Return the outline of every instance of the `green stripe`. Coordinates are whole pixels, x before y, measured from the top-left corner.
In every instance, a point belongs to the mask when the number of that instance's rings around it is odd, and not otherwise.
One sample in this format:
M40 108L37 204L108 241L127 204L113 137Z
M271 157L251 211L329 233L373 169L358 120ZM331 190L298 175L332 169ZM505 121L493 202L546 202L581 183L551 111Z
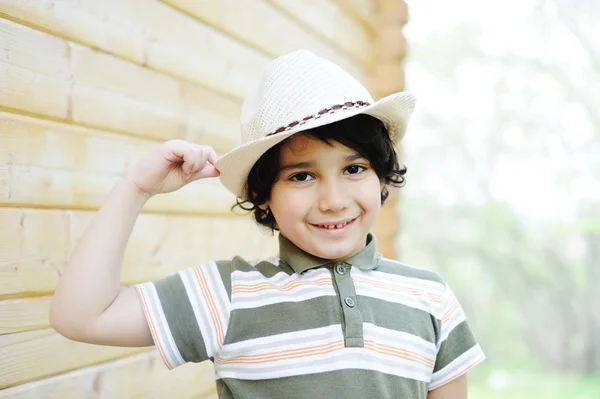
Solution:
M326 296L299 302L286 302L263 306L258 308L244 309L237 309L231 312L230 324L231 328L226 337L226 344L278 334L323 327L335 324L340 324L343 317L338 298L333 296Z
M436 363L434 368L434 372L441 370L454 360L467 351L476 345L476 341L468 325L467 321L464 321L456 326L449 335L447 339L441 345L436 359Z
M363 322L373 324L383 328L412 334L424 339L432 343L437 342L436 329L432 322L435 318L425 311L404 305L366 296L359 296L359 304L361 311Z
M354 369L345 369L336 371L256 381L247 381L227 378L217 380L217 389L220 399L245 398L359 398L396 399L402 398L411 399L427 399L428 383L382 373L377 371Z
M223 260L221 261L216 261L217 268L219 272L220 277L227 292L230 303L231 301L231 280L232 262L227 260Z
M232 329L228 332L226 344L278 334L308 329L319 328L343 323L343 315L337 297L329 296L324 296L300 302L287 302L268 305L257 308L245 309L237 309L232 312L231 323ZM372 324L391 330L413 334L432 343L437 342L438 332L433 321L438 322L427 312L404 305L364 296L359 296L357 301L361 312L363 322ZM236 326L245 326L237 329Z
M177 346L184 360L188 362L200 362L208 359L203 338L200 331L189 299L185 293L185 287L179 275L175 274L154 283L160 299L166 319Z

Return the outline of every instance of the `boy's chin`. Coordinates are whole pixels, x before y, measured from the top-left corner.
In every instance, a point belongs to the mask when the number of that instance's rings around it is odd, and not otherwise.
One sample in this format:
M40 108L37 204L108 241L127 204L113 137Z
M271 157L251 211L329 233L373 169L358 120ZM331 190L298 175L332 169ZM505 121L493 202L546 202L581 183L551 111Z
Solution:
M347 259L351 257L361 250L363 248L357 248L356 243L346 242L348 243L320 243L313 246L313 251L311 251L312 255L316 256L320 258L335 261L342 261Z

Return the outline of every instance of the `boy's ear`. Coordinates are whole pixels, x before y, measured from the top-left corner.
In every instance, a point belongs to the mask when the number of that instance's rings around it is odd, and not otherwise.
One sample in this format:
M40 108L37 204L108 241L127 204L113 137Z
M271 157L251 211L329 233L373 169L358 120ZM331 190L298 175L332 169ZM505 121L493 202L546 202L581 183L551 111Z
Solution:
M269 207L268 203L263 203L265 204L262 204L258 206L261 210L266 211Z

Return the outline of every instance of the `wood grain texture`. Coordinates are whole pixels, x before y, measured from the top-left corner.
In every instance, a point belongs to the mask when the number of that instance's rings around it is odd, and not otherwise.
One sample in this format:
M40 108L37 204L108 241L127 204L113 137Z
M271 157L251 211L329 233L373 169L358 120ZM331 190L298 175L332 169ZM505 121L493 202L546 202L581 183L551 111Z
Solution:
M374 52L377 64L373 71L372 80L373 94L376 99L404 90L405 85L403 63L406 51L406 45L402 32L402 28L407 19L407 10L406 3L402 0L374 0L377 24L375 32L376 39ZM390 194L374 227L374 232L378 239L379 251L385 256L393 259L397 257L396 243L400 225L400 218L397 205L401 191L395 188L390 188ZM397 151L400 161L401 148L397 147Z
M65 338L51 329L45 329L12 334L0 335L0 374L2 378L0 382L0 389L9 387L48 376L86 366L150 350L146 348L132 348L110 347L85 344L72 341Z
M376 14L376 6L377 0L335 0L336 2L345 12L364 25L367 30L375 31L377 27Z
M43 114L55 118L66 119L68 114L70 90L69 49L64 41L11 22L0 19L0 107L10 107L30 112Z
M158 143L150 140L113 134L101 131L0 112L0 165L0 206L17 206L53 208L97 209L128 166L155 147ZM191 213L231 215L230 208L235 202L233 195L220 185L218 179L205 179L190 184L177 192L154 197L146 205L142 211L181 213ZM191 119L195 126L189 139L215 145L217 149L230 145L234 139L227 135L210 134L204 124L209 122ZM217 113L213 118L219 118Z
M299 1L277 0L266 0L298 24L313 32L320 37L322 41L326 42L346 53L360 59L361 63L369 69L373 63L372 50L372 40L371 33L360 25L337 4L331 0L307 0Z
M239 101L118 58L83 46L65 41L10 21L0 19L0 108L61 120L85 126L159 140L166 140L185 137L194 138L209 134L235 138L239 136L239 120L241 105ZM240 68L245 67L246 63L240 62ZM218 67L226 69L225 64Z
M187 81L241 99L246 91L250 82L257 77L261 69L268 61L268 56L206 25L201 24L169 6L156 0L105 0L101 1L87 0L78 1L68 0L24 0L15 2L0 2L0 15L75 43L85 45L150 68L180 80Z
M104 363L33 382L0 391L0 398L7 399L40 399L93 398L128 399L134 398L155 399L173 398L182 399L217 399L214 378L214 368L209 361L198 364L187 364L170 371L163 365L159 355L156 351L151 351Z
M370 65L371 60L368 56L369 42L357 42L345 52L333 43L324 42L316 33L297 23L265 0L223 0L215 2L184 0L161 0L185 12L204 23L222 31L240 41L270 56L275 57L302 48L312 51L335 62L358 79L363 81L365 74L363 68ZM337 26L338 36L343 36L356 33L354 24L347 22ZM328 6L324 2L321 6Z
M18 332L49 328L49 314L51 297L41 297L22 299L0 300L0 315L3 315L0 319L0 335L5 334L10 334Z
M100 207L112 189L121 179L121 175L113 175L74 170L52 169L35 165L9 165L0 170L0 206L45 208L56 209L68 208L82 210L94 210ZM142 212L150 212L223 216L235 216L231 211L231 207L235 202L235 197L223 187L216 178L195 181L187 185L176 192L154 196L143 206Z
M272 255L277 252L277 240L275 236L261 233L257 226L248 218L193 217L156 214L141 214L138 219L128 243L124 256L121 282L125 285L158 279L174 273L184 268L197 265L208 260L229 259L236 254L249 259ZM0 208L0 237L6 237L0 243L0 297L5 299L46 295L54 291L60 275L77 243L96 212L55 210ZM18 331L32 328L45 322L38 318L33 323L30 316L22 315L26 318L22 325L17 316L0 322L0 330ZM27 305L17 302L2 305L13 309L12 315L22 306L36 308L30 312L35 315L41 314L40 303Z

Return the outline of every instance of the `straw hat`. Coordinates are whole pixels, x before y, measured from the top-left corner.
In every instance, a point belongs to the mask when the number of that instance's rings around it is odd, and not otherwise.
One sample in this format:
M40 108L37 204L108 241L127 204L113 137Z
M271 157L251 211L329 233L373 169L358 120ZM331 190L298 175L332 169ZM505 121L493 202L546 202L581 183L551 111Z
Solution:
M403 136L415 103L414 97L408 93L396 93L375 102L367 90L356 80L338 66L305 50L299 50L277 58L268 64L257 84L250 91L243 102L241 118L241 134L242 144L223 155L217 161L215 166L220 172L220 179L223 185L235 195L245 199L245 187L248 175L255 162L270 148L296 133L339 121L360 114L368 114L384 122L393 140L398 143Z

